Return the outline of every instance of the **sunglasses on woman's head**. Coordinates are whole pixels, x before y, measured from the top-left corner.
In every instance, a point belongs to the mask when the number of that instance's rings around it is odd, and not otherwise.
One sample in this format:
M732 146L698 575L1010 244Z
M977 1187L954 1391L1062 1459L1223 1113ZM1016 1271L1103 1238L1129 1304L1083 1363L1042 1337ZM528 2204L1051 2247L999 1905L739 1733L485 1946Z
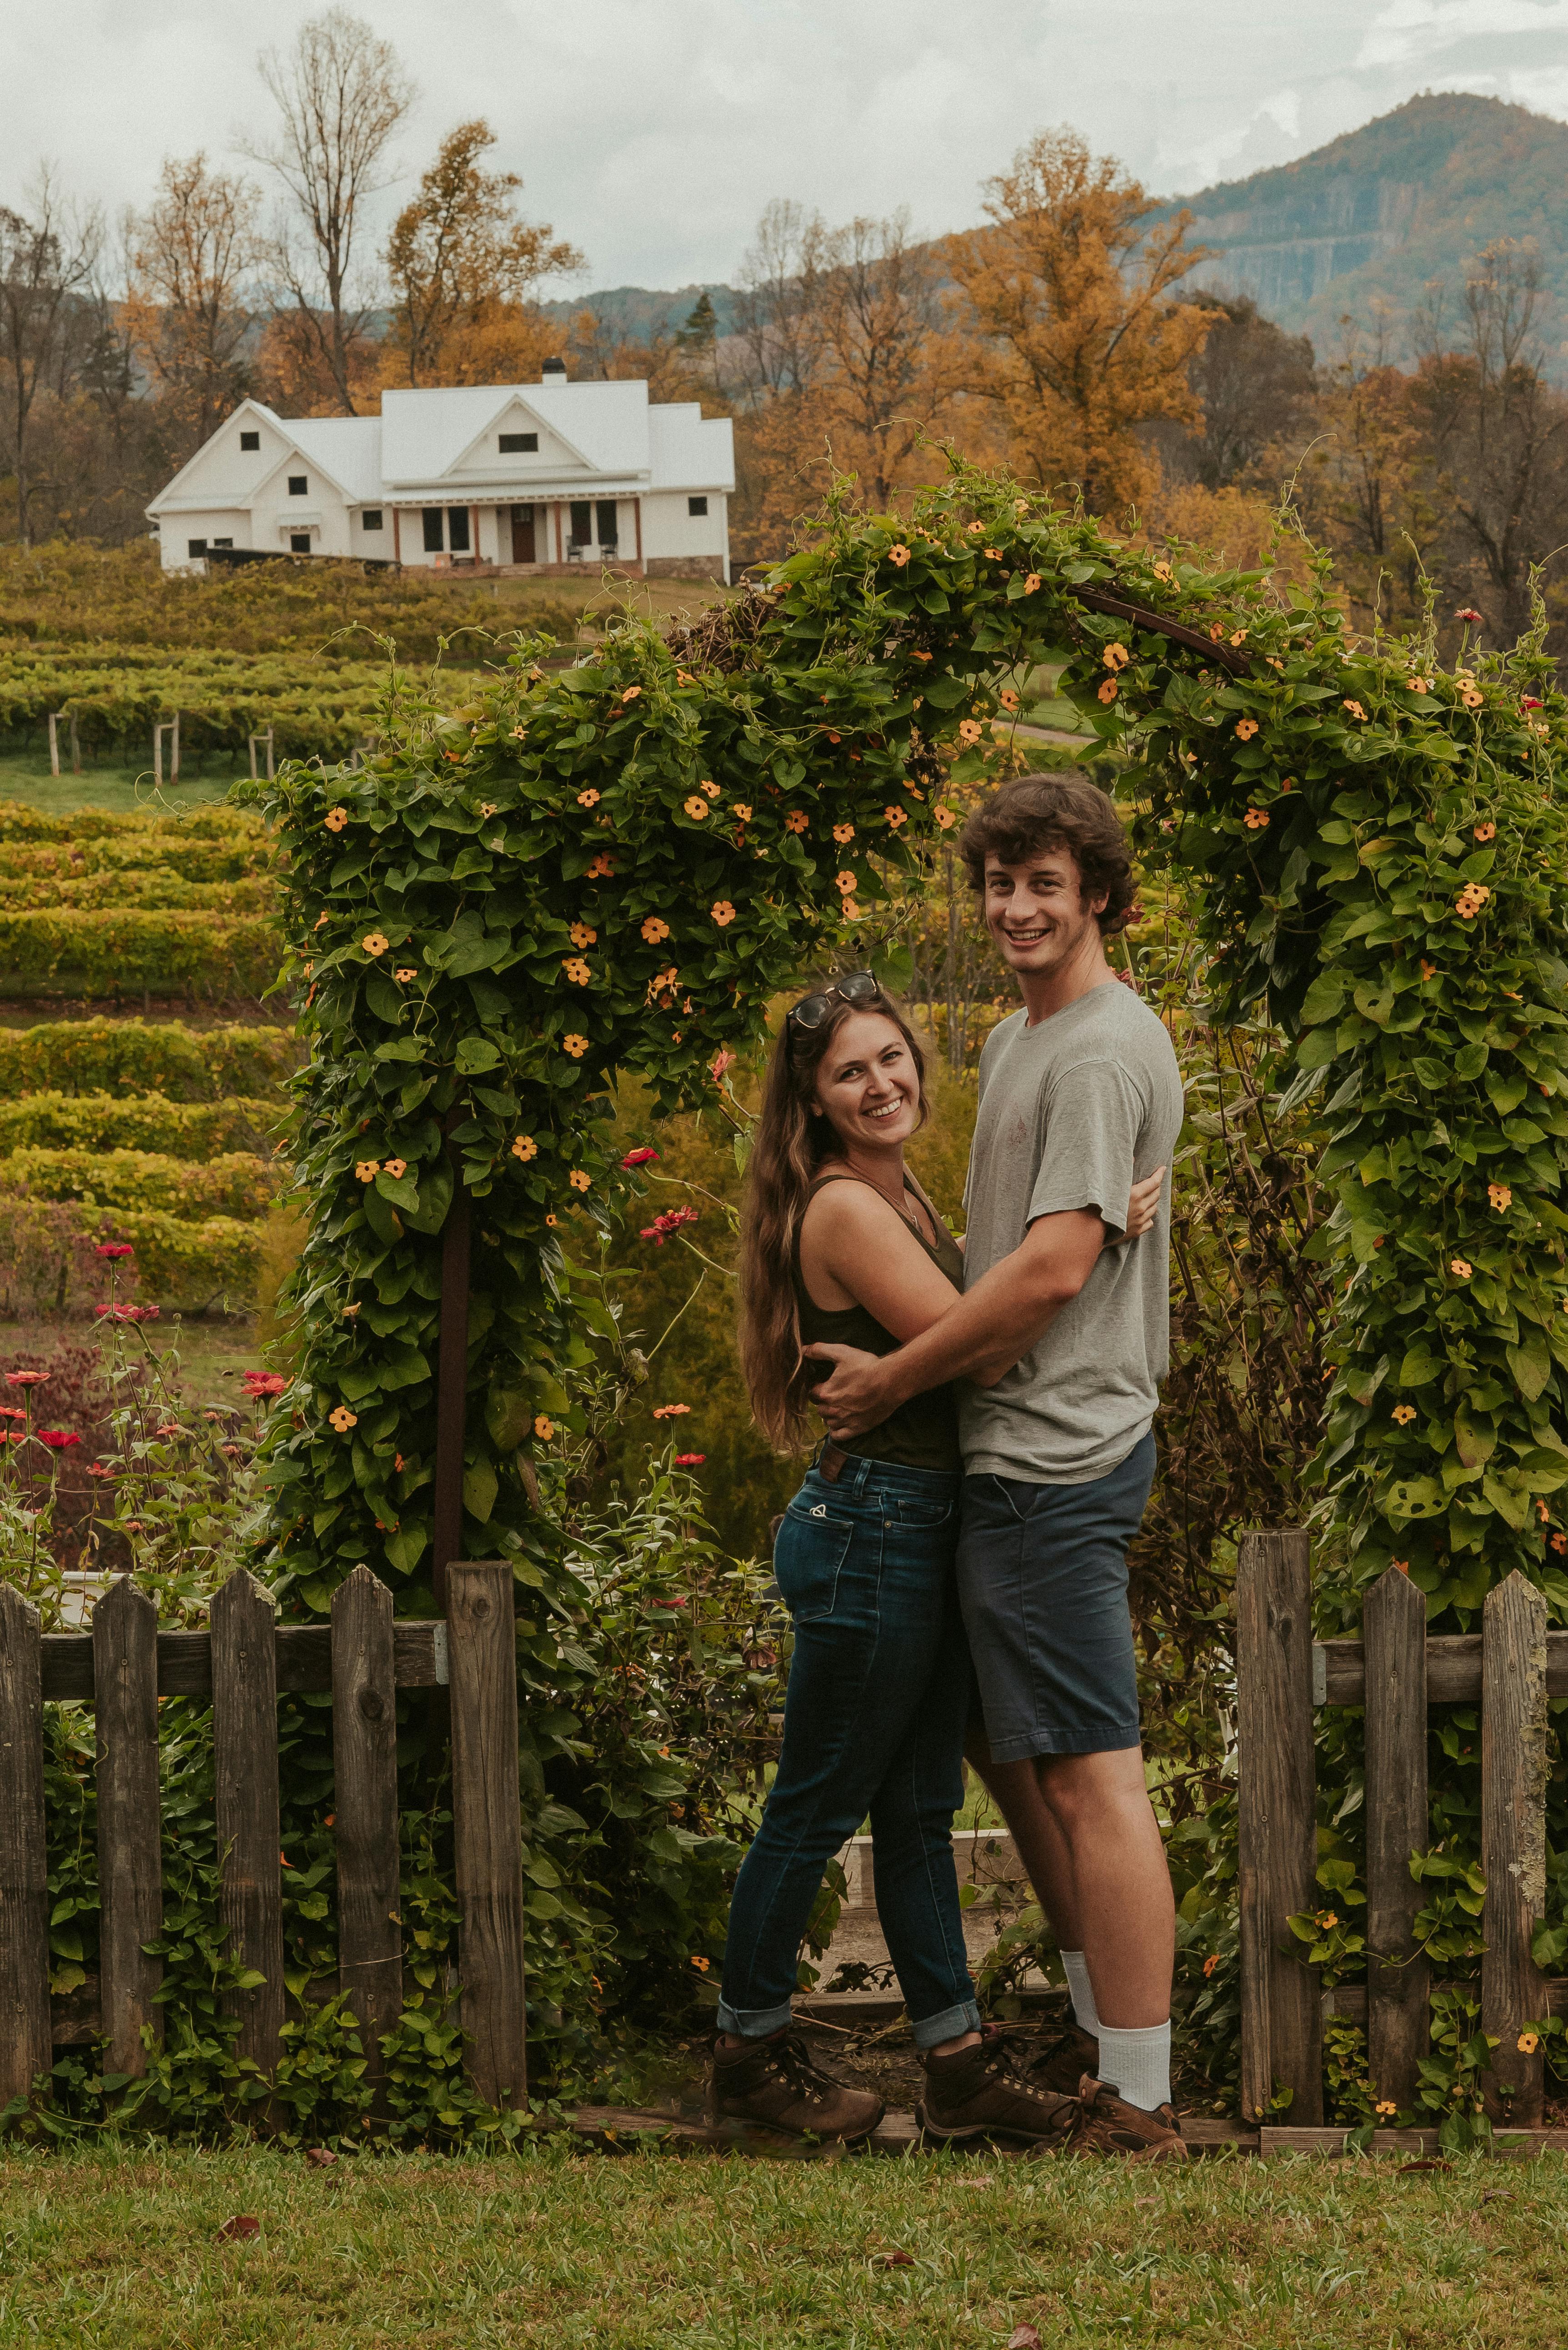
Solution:
M862 970L851 973L826 990L807 994L788 1014L788 1022L797 1027L810 1032L820 1026L826 1017L835 997L850 1004L872 999L881 991L872 972Z

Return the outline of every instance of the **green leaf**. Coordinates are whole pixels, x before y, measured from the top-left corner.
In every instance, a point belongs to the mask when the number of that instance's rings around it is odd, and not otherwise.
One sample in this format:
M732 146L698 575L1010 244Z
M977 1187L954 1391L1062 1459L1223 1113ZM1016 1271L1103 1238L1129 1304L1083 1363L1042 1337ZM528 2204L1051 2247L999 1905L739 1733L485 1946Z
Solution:
M501 1062L503 1057L497 1046L488 1038L482 1035L466 1037L459 1044L453 1064L460 1074L475 1075L495 1068Z
M417 1523L410 1523L400 1526L397 1532L389 1537L384 1546L389 1562L398 1571L404 1574L412 1574L427 1546L429 1538L426 1527Z
M498 1479L495 1468L489 1460L481 1460L465 1470L462 1487L463 1506L466 1513L482 1523L487 1523L493 1513L498 1491Z
M531 1430L535 1407L532 1393L520 1388L493 1388L486 1402L485 1426L493 1442L499 1452L514 1451Z
M1544 1334L1532 1326L1518 1346L1508 1347L1505 1351L1507 1361L1521 1392L1528 1401L1534 1401L1543 1390L1552 1374L1552 1359Z
M405 1211L405 1222L410 1229L428 1235L438 1232L443 1223L452 1197L454 1179L450 1162L444 1155L433 1162L421 1165L419 1171L418 1205Z

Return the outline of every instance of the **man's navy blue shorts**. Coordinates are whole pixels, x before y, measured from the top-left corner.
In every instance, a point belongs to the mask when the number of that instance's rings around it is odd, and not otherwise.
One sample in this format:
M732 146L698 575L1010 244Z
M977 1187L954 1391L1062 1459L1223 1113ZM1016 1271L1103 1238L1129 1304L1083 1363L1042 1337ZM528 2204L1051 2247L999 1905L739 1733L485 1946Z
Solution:
M986 1472L963 1479L957 1566L959 1593L974 1662L991 1756L999 1762L1060 1753L1088 1753L1129 1749L1140 1743L1135 1649L1127 1600L1128 1544L1138 1528L1153 1482L1157 1453L1151 1432L1111 1472L1087 1483L1049 1484L1014 1481Z

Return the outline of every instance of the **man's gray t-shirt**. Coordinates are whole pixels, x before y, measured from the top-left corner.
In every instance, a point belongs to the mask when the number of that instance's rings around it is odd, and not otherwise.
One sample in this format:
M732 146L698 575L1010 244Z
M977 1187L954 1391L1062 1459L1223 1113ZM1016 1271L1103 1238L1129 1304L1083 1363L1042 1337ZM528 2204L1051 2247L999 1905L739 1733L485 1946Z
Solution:
M1126 984L1102 983L1031 1027L1023 1009L999 1024L984 1045L979 1071L979 1107L966 1194L966 1289L1021 1244L1033 1220L1056 1211L1092 1209L1118 1232L1125 1228L1131 1185L1172 1159L1183 1117L1183 1097L1175 1053L1162 1023ZM965 1470L1030 1482L1073 1484L1098 1479L1119 1464L1149 1430L1168 1359L1169 1178L1166 1178L1155 1227L1137 1242L1104 1247L1081 1293L1058 1312L1040 1341L992 1388L961 1386L961 1430Z

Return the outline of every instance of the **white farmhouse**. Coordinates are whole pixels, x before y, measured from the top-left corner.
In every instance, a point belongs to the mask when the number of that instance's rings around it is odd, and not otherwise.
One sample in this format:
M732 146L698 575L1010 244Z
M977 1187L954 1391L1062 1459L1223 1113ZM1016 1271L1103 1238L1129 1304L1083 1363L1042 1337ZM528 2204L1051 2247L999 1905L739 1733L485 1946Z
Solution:
M646 380L570 382L560 361L547 362L539 384L385 390L379 417L286 420L254 400L237 409L149 505L166 569L182 569L223 549L392 559L405 565L550 576L606 563L647 576L729 577L727 502L734 485L732 425L727 419L703 420L699 404L650 404Z

